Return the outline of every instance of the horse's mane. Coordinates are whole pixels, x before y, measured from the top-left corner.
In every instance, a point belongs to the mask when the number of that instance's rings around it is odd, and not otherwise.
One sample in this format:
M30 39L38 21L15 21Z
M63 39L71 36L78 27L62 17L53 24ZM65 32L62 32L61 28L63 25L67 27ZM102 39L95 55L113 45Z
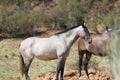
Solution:
M73 29L74 29L80 26L81 25L76 25L78 26L74 26L67 29L61 32L55 33L55 35L61 34ZM82 24L81 26L83 26Z

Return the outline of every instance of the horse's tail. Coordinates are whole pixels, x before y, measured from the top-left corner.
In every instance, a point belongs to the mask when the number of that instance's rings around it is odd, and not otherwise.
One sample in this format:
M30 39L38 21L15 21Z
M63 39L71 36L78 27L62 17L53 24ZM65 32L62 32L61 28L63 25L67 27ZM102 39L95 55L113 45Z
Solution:
M21 54L19 49L20 59L19 60L20 72L23 78L24 75L24 72L23 68L24 64L23 56ZM19 46L20 48L20 45Z
M22 55L20 53L20 70L22 77L24 76L24 72L23 68L24 62Z

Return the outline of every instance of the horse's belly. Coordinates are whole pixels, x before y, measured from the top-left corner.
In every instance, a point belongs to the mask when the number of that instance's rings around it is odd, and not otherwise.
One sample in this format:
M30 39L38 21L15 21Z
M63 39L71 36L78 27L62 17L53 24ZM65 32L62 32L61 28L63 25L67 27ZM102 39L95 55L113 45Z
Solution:
M57 59L57 53L54 51L50 51L52 52L46 52L38 53L34 56L37 58L41 60L50 60Z
M43 55L39 55L34 57L38 58L36 59L45 60L52 60L57 59L57 56L47 56Z
M105 47L101 45L92 45L88 47L90 48L87 50L97 56L106 56L107 55L106 51L106 47Z
M41 43L41 44L35 46L33 50L33 54L34 54L36 58L43 60L52 60L57 58L56 46L55 48L55 46L51 44L47 45L45 43Z
M104 51L103 51L94 50L90 52L97 56L101 56L102 57L107 56L107 53Z

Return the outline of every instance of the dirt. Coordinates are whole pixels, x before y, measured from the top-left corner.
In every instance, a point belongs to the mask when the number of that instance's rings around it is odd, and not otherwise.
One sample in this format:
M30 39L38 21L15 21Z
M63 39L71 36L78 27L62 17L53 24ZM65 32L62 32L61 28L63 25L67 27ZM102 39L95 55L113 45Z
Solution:
M111 76L109 71L99 71L95 69L91 68L87 71L89 71L89 78L87 77L83 69L81 77L78 76L78 72L74 70L65 71L64 76L64 80L113 80ZM37 76L34 80L55 80L55 72L52 72L48 75L42 73Z

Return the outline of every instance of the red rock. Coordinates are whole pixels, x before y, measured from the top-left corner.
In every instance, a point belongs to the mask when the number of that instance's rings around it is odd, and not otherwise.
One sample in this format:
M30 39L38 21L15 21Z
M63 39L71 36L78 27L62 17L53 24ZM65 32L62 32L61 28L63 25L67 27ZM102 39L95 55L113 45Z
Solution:
M94 76L89 78L91 79L89 80L95 80Z
M42 73L37 76L39 77L45 77L45 74Z
M69 70L71 71L67 71L64 73L64 77L71 76L71 77L75 75L76 74L75 70Z
M89 74L96 74L98 72L94 69L92 68L88 70Z
M100 80L100 77L96 77L95 75L95 80Z
M82 76L80 77L76 76L78 75L76 74L79 73L74 70L65 71L64 76L64 80L109 80L113 80L111 76L109 71L100 71L93 69L89 69L89 79L88 78L86 75L84 70L82 70ZM41 74L43 73L39 74L35 79L32 80L55 80L56 76L56 73L50 73L49 75Z
M55 80L56 76L54 76L52 80Z
M81 80L88 80L88 78L85 74L84 76L82 76L78 79Z
M68 80L79 80L79 77L73 76L75 77L73 77Z
M50 77L51 76L47 76L42 80L51 80Z

